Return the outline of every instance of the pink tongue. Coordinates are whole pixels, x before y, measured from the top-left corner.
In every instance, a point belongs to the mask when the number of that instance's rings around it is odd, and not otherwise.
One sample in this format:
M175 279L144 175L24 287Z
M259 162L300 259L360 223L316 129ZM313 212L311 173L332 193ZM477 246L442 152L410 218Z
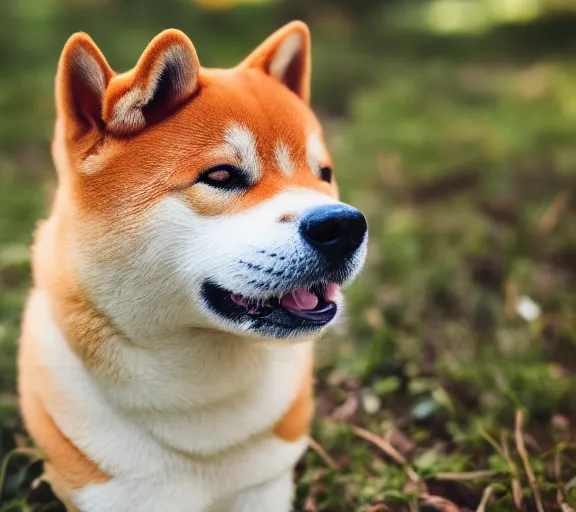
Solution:
M313 310L318 304L318 299L316 295L305 288L296 288L286 295L282 297L281 302L282 307L294 311Z
M327 301L334 301L338 292L340 288L337 284L333 283L328 283L326 288L325 297Z

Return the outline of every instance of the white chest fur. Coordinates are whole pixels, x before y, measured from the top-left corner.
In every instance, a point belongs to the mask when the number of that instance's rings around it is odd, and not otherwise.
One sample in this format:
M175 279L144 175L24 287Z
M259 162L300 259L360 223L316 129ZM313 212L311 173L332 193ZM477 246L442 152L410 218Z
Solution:
M37 390L49 412L64 435L113 478L110 482L87 487L77 495L85 510L200 511L216 500L289 471L305 447L306 439L294 443L285 442L272 435L272 427L294 398L311 345L306 343L274 346L254 343L237 338L230 340L214 337L168 340L164 347L155 351L129 346L119 351L125 373L115 382L98 382L87 370L71 349L49 314L45 294L36 291L29 304L38 320L33 338L38 345L34 348L45 366L57 392L45 394L41 388Z

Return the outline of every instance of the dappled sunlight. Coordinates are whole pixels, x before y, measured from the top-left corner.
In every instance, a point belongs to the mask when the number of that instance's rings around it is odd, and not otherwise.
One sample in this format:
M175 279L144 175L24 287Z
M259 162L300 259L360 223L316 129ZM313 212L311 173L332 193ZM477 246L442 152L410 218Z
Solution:
M536 0L433 0L424 8L427 25L432 31L442 33L477 33L486 31L497 25L506 23L517 24L527 23L535 20L545 14L564 9L576 9L576 5L568 0L564 1Z

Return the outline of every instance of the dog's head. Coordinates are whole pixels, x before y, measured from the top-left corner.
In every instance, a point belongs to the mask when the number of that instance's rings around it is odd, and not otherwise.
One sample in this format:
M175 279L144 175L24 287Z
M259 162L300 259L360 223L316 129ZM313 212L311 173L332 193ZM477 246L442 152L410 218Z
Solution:
M144 322L162 327L200 326L261 337L292 338L316 333L333 319L341 305L340 289L360 271L366 253L367 223L359 211L339 201L330 158L324 143L321 126L309 107L310 69L310 35L304 23L293 22L276 32L239 65L227 70L201 68L192 42L180 31L168 30L155 37L131 72L115 75L92 40L82 33L71 37L62 54L57 77L57 126L53 152L60 177L59 201L67 208L69 244L81 285L98 306L130 332L137 333Z

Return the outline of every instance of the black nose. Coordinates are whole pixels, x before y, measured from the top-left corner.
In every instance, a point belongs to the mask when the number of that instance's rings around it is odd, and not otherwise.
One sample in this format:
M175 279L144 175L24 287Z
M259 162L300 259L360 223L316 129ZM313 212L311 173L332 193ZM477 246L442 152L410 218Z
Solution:
M300 232L304 239L312 246L332 259L341 259L351 255L363 242L367 229L366 218L355 208L342 204L315 207L306 212L300 223Z

